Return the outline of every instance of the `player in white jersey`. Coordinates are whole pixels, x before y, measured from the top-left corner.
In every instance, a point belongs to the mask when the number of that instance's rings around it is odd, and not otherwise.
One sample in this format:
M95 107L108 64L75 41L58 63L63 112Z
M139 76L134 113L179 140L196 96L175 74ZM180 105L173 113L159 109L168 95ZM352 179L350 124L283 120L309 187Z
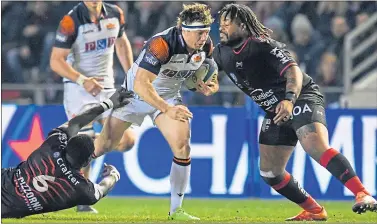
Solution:
M114 83L113 58L114 50L114 45L119 60L125 72L129 69L132 63L133 59L131 47L128 39L124 31L125 24L123 12L118 6L100 1L84 1L75 6L60 22L51 56L50 64L52 69L64 78L64 106L68 119L72 119L76 115L94 106L98 103L108 98L115 92ZM123 152L133 147L134 141L134 133L130 130L123 132L123 138L120 144L114 147L113 149ZM94 138L95 134L93 128L93 122L80 131L81 134L88 134ZM97 212L96 210L88 206L78 206L78 211ZM89 178L89 171L90 165L83 170L85 177Z
M182 209L182 202L189 178L191 169L190 148L190 126L189 121L193 115L181 102L180 92L181 86L185 79L189 77L200 67L204 60L211 60L213 45L209 36L210 26L213 21L209 7L203 4L191 4L183 6L183 11L179 14L177 25L155 35L146 42L139 56L129 71L123 87L135 92L135 98L130 100L130 104L114 111L107 119L100 135L95 142L95 155L100 156L118 144L124 130L132 124L140 125L146 116L150 116L169 144L174 156L170 173L171 193L171 199L169 219L181 221L186 220L198 220L198 218L188 214ZM217 74L213 79L206 83L200 82L197 87L205 95L210 95L218 91Z

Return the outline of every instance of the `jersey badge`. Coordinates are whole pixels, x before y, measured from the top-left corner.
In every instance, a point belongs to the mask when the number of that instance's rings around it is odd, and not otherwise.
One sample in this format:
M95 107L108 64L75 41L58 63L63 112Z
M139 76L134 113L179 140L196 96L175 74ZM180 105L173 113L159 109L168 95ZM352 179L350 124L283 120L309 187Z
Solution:
M106 26L107 29L110 30L115 29L116 25L115 27L115 24L111 23L108 23Z
M238 69L242 69L243 67L243 62L242 61L240 62L236 62L236 68Z

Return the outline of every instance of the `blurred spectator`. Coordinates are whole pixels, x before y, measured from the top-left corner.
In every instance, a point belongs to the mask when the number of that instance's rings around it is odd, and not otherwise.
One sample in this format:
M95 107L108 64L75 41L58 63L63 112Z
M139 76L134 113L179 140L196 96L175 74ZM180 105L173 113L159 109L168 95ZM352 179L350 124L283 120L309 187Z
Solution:
M287 48L292 49L293 47L290 42L287 34L285 31L284 23L280 18L276 17L269 17L264 24L264 25L269 28L274 32L271 34L271 38L278 41L286 44L287 46Z
M345 18L345 17L340 16L336 16L332 19L331 23L331 27L332 37L328 43L328 51L330 51L339 56L339 62L340 60L339 67L339 71L342 72L343 68L343 59L344 57L343 50L345 34L349 31L349 27Z
M311 76L314 76L318 65L320 56L324 50L325 46L318 32L313 29L312 25L306 16L302 14L299 14L294 17L291 26L292 33L294 37L294 50L297 54L300 61L299 65L302 70L307 73Z
M129 13L128 18L128 28L131 29L127 32L134 35L132 36L140 36L146 38L144 39L149 39L154 34L162 31L170 26L169 19L164 12L163 6L166 3L162 2L153 2L141 1L135 3L135 8Z
M319 86L322 87L334 87L338 86L338 87L342 86L339 74L338 67L338 59L336 55L331 52L326 52L322 55L320 64L316 81ZM334 104L338 103L340 95L342 95L340 93L336 93L330 92L332 93L324 93L325 97L326 105Z

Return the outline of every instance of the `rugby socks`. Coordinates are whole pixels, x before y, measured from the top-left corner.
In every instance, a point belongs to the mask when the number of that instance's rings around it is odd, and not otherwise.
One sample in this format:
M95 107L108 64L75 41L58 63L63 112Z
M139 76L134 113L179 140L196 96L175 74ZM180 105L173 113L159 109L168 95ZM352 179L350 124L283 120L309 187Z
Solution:
M191 158L186 159L182 159L174 157L173 160L171 168L170 176L171 192L171 200L170 213L168 214L172 214L178 208L182 206L182 203L184 195L188 182L190 176L191 166Z
M330 148L322 154L321 158L319 163L324 167L334 176L340 181L356 196L358 192L363 192L370 195L366 190L358 177L346 157L333 148Z
M301 187L297 181L292 175L287 172L276 177L272 178L264 177L262 176L263 180L280 194L301 207L305 210L314 213L318 213L322 211L322 207Z

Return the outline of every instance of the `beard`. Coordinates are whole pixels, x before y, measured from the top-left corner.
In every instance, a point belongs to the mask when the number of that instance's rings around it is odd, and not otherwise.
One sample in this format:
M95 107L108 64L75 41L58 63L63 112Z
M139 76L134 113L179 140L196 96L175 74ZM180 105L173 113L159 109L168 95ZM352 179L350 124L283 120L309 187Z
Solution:
M234 33L233 34L229 36L229 35L225 33L221 33L226 36L226 40L222 40L219 42L223 45L228 46L232 48L236 48L238 47L244 42L245 38L244 36L240 34Z

